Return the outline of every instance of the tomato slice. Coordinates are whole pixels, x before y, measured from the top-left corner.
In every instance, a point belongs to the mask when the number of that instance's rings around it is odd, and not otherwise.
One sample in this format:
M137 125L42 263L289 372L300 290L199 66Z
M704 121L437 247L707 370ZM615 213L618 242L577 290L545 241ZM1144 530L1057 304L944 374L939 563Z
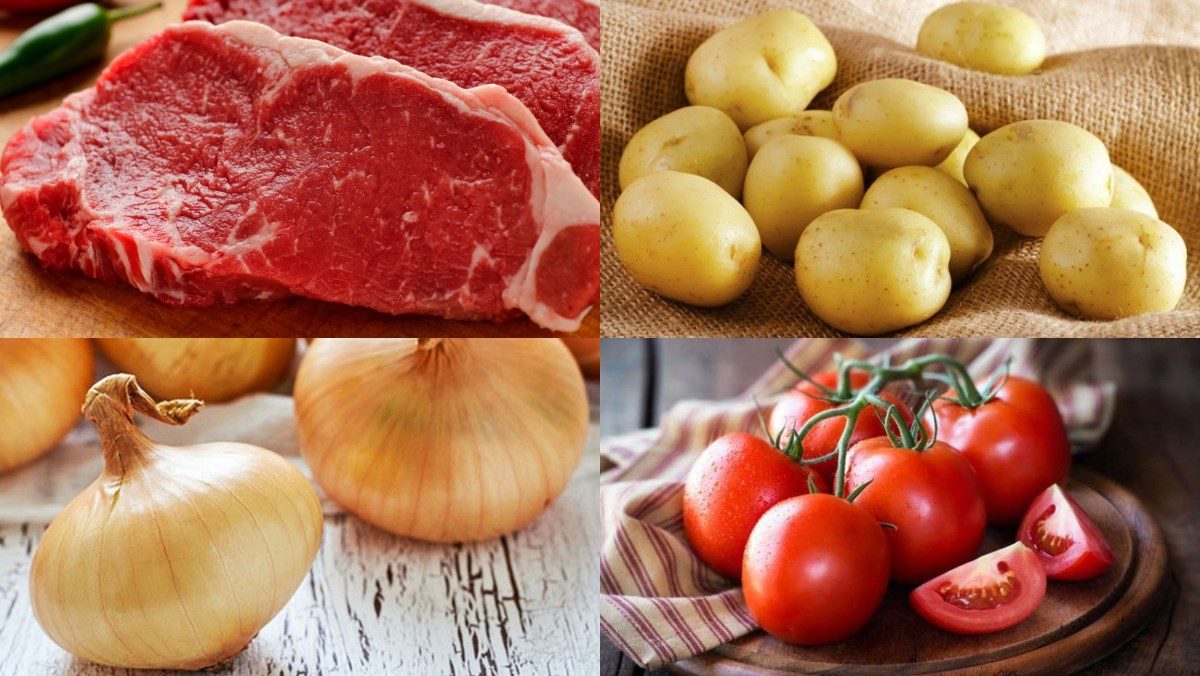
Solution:
M1055 483L1041 493L1033 502L1022 520L1018 533L1019 540L1035 552L1041 561L1049 579L1074 581L1091 579L1102 574L1110 568L1115 558L1104 536L1079 505Z
M1016 625L1033 614L1045 594L1046 575L1036 554L1022 543L1018 543L977 558L927 582L911 592L910 603L923 618L942 629L961 634L985 634L997 632Z

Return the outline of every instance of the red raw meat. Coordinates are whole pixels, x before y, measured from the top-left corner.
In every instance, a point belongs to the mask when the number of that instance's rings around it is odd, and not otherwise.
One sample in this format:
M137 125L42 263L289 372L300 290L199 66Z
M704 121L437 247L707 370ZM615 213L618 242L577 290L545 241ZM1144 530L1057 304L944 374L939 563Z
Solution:
M92 88L68 97L62 107L35 119L12 138L0 159L0 207L23 247L51 269L76 269L104 281L123 281L170 304L197 305L295 294L385 311L500 320L522 312L549 329L573 331L599 294L599 205L522 104L495 85L466 90L386 59L361 57L313 40L285 37L260 24L191 22L170 28L120 55Z
M574 27L582 32L589 42L596 50L600 51L600 9L596 0L481 0L487 4L499 5L515 10L556 19Z
M258 21L286 34L319 40L358 54L383 56L467 88L488 84L500 85L528 106L562 154L598 198L599 194L600 106L600 57L579 32L560 22L470 0L191 0L183 18L221 23L232 20Z

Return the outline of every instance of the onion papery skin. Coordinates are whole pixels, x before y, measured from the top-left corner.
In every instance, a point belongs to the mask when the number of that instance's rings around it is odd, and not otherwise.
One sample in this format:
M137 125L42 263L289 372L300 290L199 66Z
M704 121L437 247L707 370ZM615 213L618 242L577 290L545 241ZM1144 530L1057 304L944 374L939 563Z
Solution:
M346 510L392 533L435 542L469 541L493 537L520 529L545 510L564 489L580 460L588 431L588 404L583 378L568 349L557 339L317 339L303 357L294 393L301 449L317 483Z
M209 402L228 401L251 392L269 390L281 382L288 373L295 357L296 343L295 339L261 338L112 338L97 340L104 354L121 370L135 375L140 385L157 398L166 399L193 397Z
M116 450L105 444L106 471L53 520L35 550L30 574L31 600L37 621L54 642L76 656L103 665L126 668L197 669L213 666L236 656L285 605L305 578L321 544L322 510L313 487L294 466L276 453L245 444L216 443L176 448L154 444L131 425L114 437L132 446Z
M0 339L0 474L39 458L55 446L73 426L80 416L80 408L93 377L93 358L91 346L86 339Z
M601 356L600 338L587 338L571 336L564 336L562 340L572 352L585 376L589 378L598 378L600 374Z

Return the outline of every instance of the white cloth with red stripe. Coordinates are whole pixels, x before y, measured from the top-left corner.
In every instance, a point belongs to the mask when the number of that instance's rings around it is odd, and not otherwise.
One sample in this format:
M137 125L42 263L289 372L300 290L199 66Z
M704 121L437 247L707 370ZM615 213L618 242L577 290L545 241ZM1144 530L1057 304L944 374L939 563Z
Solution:
M781 363L774 366L737 399L724 401L684 401L663 415L660 427L602 440L601 535L601 629L603 634L638 664L649 669L704 652L757 630L737 585L709 569L692 553L683 531L681 505L683 481L694 459L711 441L730 431L761 431L753 397L767 409L798 381ZM847 340L800 340L787 351L788 360L810 374L832 368L837 352L848 358L889 357L893 365L922 354L946 353L965 363L977 381L986 378L1012 357L1012 373L1037 379L1057 400L1076 452L1084 451L1099 441L1110 425L1116 396L1115 384L1107 380L1106 346L1100 341L1028 341L1015 339L988 341L918 339L903 341L874 356L865 341Z

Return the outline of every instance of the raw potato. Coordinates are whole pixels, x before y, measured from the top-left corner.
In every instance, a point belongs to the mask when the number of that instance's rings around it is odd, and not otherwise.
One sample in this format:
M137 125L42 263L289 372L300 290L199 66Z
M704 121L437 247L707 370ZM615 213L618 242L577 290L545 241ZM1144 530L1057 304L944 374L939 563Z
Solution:
M1169 225L1137 211L1111 208L1089 208L1070 212L1055 222L1043 240L1039 256L1039 269L1043 282L1052 298L1067 312L1088 319L1112 319L1150 312L1164 312L1173 309L1181 297L1186 282L1186 246L1181 236Z
M991 223L1005 225L1026 236L1041 237L1060 216L1076 209L1110 206L1113 198L1113 172L1107 149L1097 137L1075 125L1057 120L1027 120L1007 125L984 136L969 153L963 168L965 178Z
M929 15L922 24L918 37L917 51L922 54L966 68L1000 75L1025 75L1038 69L1043 63L1046 53L1045 37L1033 17L1013 8L981 2L960 2L943 6Z
M693 104L715 107L727 113L743 130L765 121L804 111L817 93L832 82L836 69L836 58L832 47L821 31L804 15L791 9L779 9L744 19L714 34L698 47L688 60L685 72L685 89L688 100Z
M1147 190L1130 174L1120 167L1113 165L1114 175L1114 194L1110 207L1129 209L1140 212L1157 219L1158 212Z
M622 189L641 176L658 171L675 171L698 175L715 182L736 198L740 198L748 161L745 146L739 129L727 115L714 108L703 106L692 106L679 109L650 122L632 137L621 156L619 167L619 183Z
M797 245L795 270L797 285L805 302L817 316L839 330L858 335L876 335L890 332L924 321L943 307L950 291L951 281L948 269L951 248L941 229L928 218L908 209L888 208L873 210L835 210L818 217L805 230Z
M938 164L935 168L953 177L965 186L966 182L963 173L963 166L966 158L970 151L978 142L980 138L974 131L968 128L962 140L945 160Z
M633 181L618 198L613 211L613 234L618 256L634 279L651 291L672 299L699 306L719 306L734 300L748 288L756 275L761 254L761 242L755 224L740 203L714 183L698 176L676 172L657 172Z
M899 207L915 211L927 217L940 227L947 238L950 249L949 271L954 284L960 283L991 255L993 247L993 235L981 209L968 189L946 173L930 167L912 166L890 170L878 178L867 191L861 203L863 209Z
M768 142L755 157L746 176L744 205L756 224L764 246L777 257L790 261L794 255L797 242L806 226L819 215L835 209L852 209L858 206L864 195L863 177L859 164L850 151L836 141L814 136L784 136Z
M967 110L959 99L947 91L915 81L903 79L882 79L862 83L849 89L838 98L833 107L833 115L839 138L864 164L886 168L913 165L935 166L946 159L962 140L968 128Z
M838 141L837 131L834 125L831 111L817 110L808 110L795 115L779 118L758 124L746 131L745 142L749 157L752 160L758 151L769 141L779 137L788 135L817 136Z

